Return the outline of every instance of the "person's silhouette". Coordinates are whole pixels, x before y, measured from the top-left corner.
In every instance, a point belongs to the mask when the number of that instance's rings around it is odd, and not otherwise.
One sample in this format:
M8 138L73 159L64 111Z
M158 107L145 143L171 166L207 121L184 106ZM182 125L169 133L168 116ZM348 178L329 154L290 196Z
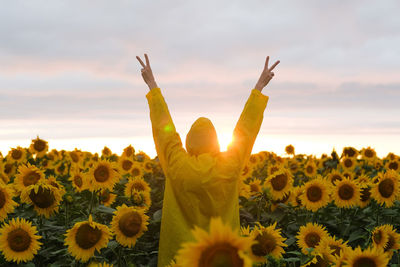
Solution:
M158 266L167 266L174 257L181 244L188 241L194 241L190 231L196 225L207 230L211 217L221 217L224 223L238 230L240 225L239 217L238 190L238 182L241 172L249 157L263 119L263 113L267 105L268 97L261 92L275 74L271 71L279 64L279 60L268 69L269 56L266 58L265 67L254 89L252 90L233 133L233 140L226 152L220 152L216 131L213 125L209 119L202 117L195 121L186 137L186 150L184 149L179 135L176 131L167 106L159 88L156 83L150 65L148 57L145 53L146 65L138 56L137 58L142 66L141 72L143 78L151 91L146 95L149 105L153 136L158 157L166 178L162 214L158 261Z

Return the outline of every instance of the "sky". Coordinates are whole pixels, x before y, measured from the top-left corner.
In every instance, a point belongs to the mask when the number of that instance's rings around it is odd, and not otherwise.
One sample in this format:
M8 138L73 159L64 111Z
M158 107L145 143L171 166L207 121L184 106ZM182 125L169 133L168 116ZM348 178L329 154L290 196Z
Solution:
M294 144L297 153L319 155L331 152L333 148L340 152L345 145L359 149L370 146L382 157L391 152L400 154L400 33L399 1L236 1L232 0L174 1L115 1L97 0L93 1L4 1L0 10L0 149L5 155L11 147L21 146L26 147L38 136L48 141L50 148L72 150L76 148L99 153L105 145L117 154L130 144L154 157L156 153L152 136L148 104L145 96L149 90L140 75L141 67L135 57L148 53L155 78L166 100L177 130L183 141L192 123L201 116L210 118L216 128L222 149L226 148L244 105L262 71L266 56L270 55L270 62L282 61L274 70L275 76L263 91L269 99L260 131L252 152L269 151L282 155L287 144Z

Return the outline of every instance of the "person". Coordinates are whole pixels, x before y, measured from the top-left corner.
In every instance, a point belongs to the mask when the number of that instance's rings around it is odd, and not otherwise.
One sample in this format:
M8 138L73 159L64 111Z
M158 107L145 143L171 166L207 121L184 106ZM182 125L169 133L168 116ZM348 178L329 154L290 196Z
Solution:
M209 222L212 217L221 217L223 222L238 230L240 226L239 215L239 202L238 181L242 170L249 158L257 135L262 124L263 116L268 100L268 96L262 94L262 90L274 76L273 69L280 63L278 61L268 68L269 57L267 57L263 71L248 99L233 132L233 140L225 152L221 152L218 141L216 131L211 121L207 118L201 117L194 122L186 137L186 150L184 149L179 135L176 130L166 103L153 75L148 56L145 53L145 64L138 55L136 58L142 66L141 74L150 91L146 95L149 105L153 136L158 157L166 178L162 212L158 260L158 266L165 266L169 264L179 249L182 243L194 240L190 232L196 226L208 230Z

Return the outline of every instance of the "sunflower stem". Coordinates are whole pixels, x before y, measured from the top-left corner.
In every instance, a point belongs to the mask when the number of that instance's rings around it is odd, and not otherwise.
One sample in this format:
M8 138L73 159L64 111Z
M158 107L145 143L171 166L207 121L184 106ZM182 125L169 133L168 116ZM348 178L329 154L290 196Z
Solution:
M89 212L88 217L92 214L93 202L94 197L95 193L95 191L92 191L90 202L89 208Z

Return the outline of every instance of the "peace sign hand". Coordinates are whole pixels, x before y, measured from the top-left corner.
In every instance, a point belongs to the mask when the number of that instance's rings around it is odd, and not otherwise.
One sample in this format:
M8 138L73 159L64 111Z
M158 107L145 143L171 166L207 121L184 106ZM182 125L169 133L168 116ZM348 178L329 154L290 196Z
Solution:
M272 71L280 62L279 60L274 63L270 68L268 68L269 58L269 56L267 56L263 72L262 72L260 77L255 87L253 87L261 92L262 90L269 82L274 76L274 74Z
M143 68L141 69L141 73L143 78L145 82L148 86L150 90L154 88L158 87L156 83L152 72L147 54L144 54L146 62L146 64L145 65L138 55L136 57Z

